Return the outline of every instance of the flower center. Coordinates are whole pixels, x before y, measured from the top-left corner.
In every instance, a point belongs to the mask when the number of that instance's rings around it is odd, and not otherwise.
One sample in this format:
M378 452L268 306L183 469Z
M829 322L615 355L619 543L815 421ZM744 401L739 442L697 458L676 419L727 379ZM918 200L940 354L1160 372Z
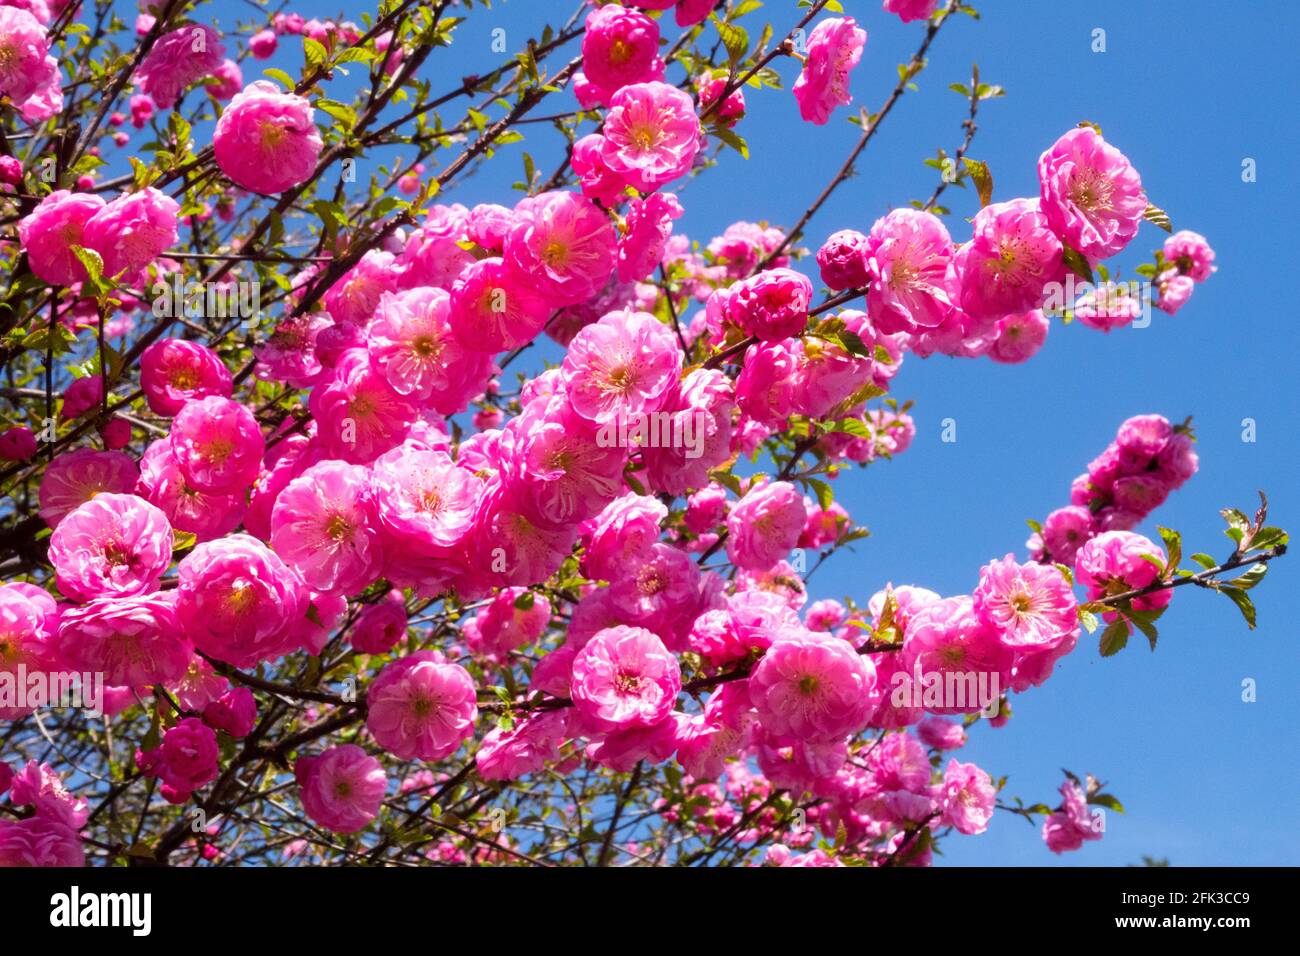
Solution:
M800 680L798 686L801 693L806 696L811 696L817 691L819 684L818 678L813 675L805 675Z
M263 122L258 133L263 150L272 151L277 149L287 136L289 130L273 122Z
M641 124L629 130L629 140L632 145L641 151L650 151L657 146L661 138L661 131L656 127L650 124Z
M351 525L346 516L342 514L334 514L327 523L326 528L326 533L329 538L336 542L341 542L347 539L350 535L352 530Z
M170 377L170 384L175 388L179 390L193 390L198 384L198 375L191 367L179 367L171 370Z
M633 56L634 49L632 45L621 39L617 39L610 45L608 57L610 62L616 65L620 65L626 63Z
M103 550L103 556L106 563L111 567L126 567L132 563L133 556L119 541L113 540L105 543Z
M553 267L561 267L566 263L569 257L569 250L567 244L557 239L548 243L542 250L542 258L546 265Z
M620 693L627 694L635 694L639 689L641 682L640 676L634 673L626 671L620 671L617 675L614 682L616 688Z
M411 349L417 355L423 357L432 357L437 355L439 351L438 343L432 335L421 335L413 339L411 343Z

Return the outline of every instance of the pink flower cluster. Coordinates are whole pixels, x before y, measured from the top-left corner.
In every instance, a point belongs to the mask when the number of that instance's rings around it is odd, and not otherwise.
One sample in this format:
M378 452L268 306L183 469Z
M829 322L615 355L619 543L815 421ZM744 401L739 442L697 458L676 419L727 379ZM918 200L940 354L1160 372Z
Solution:
M1150 414L1131 417L1120 426L1115 440L1089 464L1087 472L1074 480L1070 505L1054 510L1027 543L1032 557L1042 562L1057 561L1072 565L1081 546L1101 532L1133 529L1198 471L1198 458L1190 428L1173 425L1161 415Z

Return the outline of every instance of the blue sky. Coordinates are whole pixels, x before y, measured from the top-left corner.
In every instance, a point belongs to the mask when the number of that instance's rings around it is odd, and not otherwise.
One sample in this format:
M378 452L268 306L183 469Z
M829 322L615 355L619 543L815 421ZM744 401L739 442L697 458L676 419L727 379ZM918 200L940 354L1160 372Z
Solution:
M928 197L938 175L922 159L959 143L966 104L947 84L966 80L975 61L984 81L1005 86L1007 97L983 103L971 155L991 165L996 200L1037 194L1037 155L1081 119L1095 121L1139 169L1151 200L1170 212L1175 226L1204 233L1218 252L1219 271L1175 318L1157 312L1150 327L1103 334L1078 326L1054 325L1044 349L1027 365L1007 367L985 360L907 359L893 386L895 397L916 399L917 440L899 459L848 475L835 485L842 502L873 536L822 568L812 582L813 597L866 597L887 581L921 584L946 594L969 592L988 559L1023 550L1027 519L1067 503L1070 481L1105 446L1126 416L1149 412L1195 419L1202 470L1140 529L1153 536L1156 521L1183 531L1187 550L1227 554L1219 507L1254 508L1257 487L1269 492L1275 524L1298 526L1295 360L1298 333L1285 302L1289 286L1287 216L1295 207L1297 61L1289 42L1300 28L1300 6L1270 3L1266 17L1208 0L1168 3L1104 0L1084 4L983 0L979 22L960 16L939 35L916 92L903 97L858 165L859 175L842 186L809 227L809 245L840 228L866 229L890 208ZM1103 661L1087 636L1046 685L1014 699L1015 716L1004 729L977 728L965 752L1029 802L1054 802L1062 767L1102 777L1128 810L1109 817L1106 838L1057 860L1023 820L1000 814L985 835L946 841L945 863L1127 865L1147 854L1181 865L1300 863L1300 829L1294 825L1300 769L1296 753L1300 659L1293 620L1300 616L1297 557L1282 558L1255 595L1261 626L1252 633L1222 596L1182 591L1160 623L1161 645L1153 655L1142 641ZM719 168L685 185L679 230L704 243L738 218L791 224L837 169L859 133L841 109L825 128L803 124L788 89L748 91L749 113L738 130L750 144L751 160L727 151ZM518 49L546 15L565 18L574 5L546 0L501 0L463 26L453 47L433 53L424 70L437 92L497 62L488 32L504 26L511 51ZM842 0L870 37L851 87L857 104L878 108L921 38L922 24L903 25L872 0ZM447 201L513 203L523 148L547 171L554 167L559 135L534 125L527 139L444 195ZM946 193L954 239L966 239L976 200L972 190ZM1164 236L1146 225L1118 263L1128 277ZM769 0L761 12L782 32L802 15L792 0ZM296 73L302 59L296 41L272 61ZM215 9L227 30L248 8L222 2ZM1257 680L1258 702L1241 702L1242 679ZM939 441L944 418L957 420L957 442ZM1257 182L1241 181L1244 158L1257 161ZM1243 418L1256 421L1257 442L1241 441ZM1106 30L1106 52L1091 51L1096 27ZM361 6L345 6L342 15L360 20ZM793 63L779 65L790 85Z

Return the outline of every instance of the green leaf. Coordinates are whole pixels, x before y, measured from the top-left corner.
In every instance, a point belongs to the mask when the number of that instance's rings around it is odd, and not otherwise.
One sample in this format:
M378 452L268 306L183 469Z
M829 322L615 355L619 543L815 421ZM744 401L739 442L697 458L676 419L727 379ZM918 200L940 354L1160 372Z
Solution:
M535 604L535 595L530 591L526 591L517 597L513 603L515 608L521 611L526 612L531 610Z
M1166 567L1171 570L1176 569L1181 561L1182 553L1181 534L1175 530L1157 526L1157 530L1166 547L1168 554Z
M1191 559L1195 561L1207 570L1211 569L1217 566L1215 559L1205 553L1200 552L1190 555Z
M284 70L277 68L269 68L262 71L265 75L277 81L288 90L294 90L296 86L295 81Z
M1253 630L1256 625L1256 610L1250 597L1245 591L1235 587L1224 585L1219 588L1220 592L1229 597L1239 609L1249 628Z
M309 37L304 37L303 41L305 64L305 75L309 75L317 69L325 64L328 58L328 52L324 45Z
M710 17L728 53L729 61L733 69L746 58L749 46L749 39L747 31L743 28L733 23L729 23L719 18L716 13Z
M1165 211L1154 205L1149 204L1143 212L1142 217L1166 232L1172 232L1172 224L1169 216Z
M723 127L717 127L712 129L713 135L725 144L741 154L743 158L749 159L749 151L746 141L731 129Z
M1255 532L1252 536L1249 543L1249 550L1266 550L1288 544L1289 538L1288 533L1281 528L1273 527L1264 527Z
M1158 634L1153 622L1163 613L1163 609L1156 611L1141 611L1130 609L1123 612L1133 625L1137 627L1148 640L1151 650L1155 650Z
M836 432L848 434L860 438L870 438L873 434L862 419L852 418L846 418L822 424L822 430L827 433Z
M1087 803L1095 805L1099 805L1116 812L1121 813L1125 812L1124 808L1120 801L1112 795L1103 793L1098 793L1087 798Z
M830 486L827 482L812 478L807 478L806 481L814 490L817 494L818 500L820 505L823 510L828 510L834 502L834 495Z
M985 162L964 157L963 162L976 187L982 208L990 204L992 196L993 180L990 169Z
M1253 565L1243 574L1223 583L1222 587L1229 587L1238 588L1244 591L1252 589L1262 581L1268 570L1268 565L1261 562Z
M315 105L342 125L345 132L349 132L355 127L357 120L356 110L350 105L330 99L322 98L317 101Z
M1129 627L1123 618L1118 618L1108 626L1102 633L1099 643L1101 656L1106 657L1112 656L1120 650L1127 644L1129 633Z
M1078 277L1091 284L1095 284L1093 272L1088 260L1077 250L1067 244L1063 243L1063 259L1066 266Z

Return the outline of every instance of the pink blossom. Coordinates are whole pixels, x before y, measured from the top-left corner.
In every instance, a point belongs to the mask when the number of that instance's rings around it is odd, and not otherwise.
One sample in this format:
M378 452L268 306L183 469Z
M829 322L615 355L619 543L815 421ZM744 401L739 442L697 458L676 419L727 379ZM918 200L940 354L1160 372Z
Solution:
M1188 277L1195 282L1205 281L1218 267L1214 264L1215 253L1204 236L1188 230L1181 230L1165 240L1163 247L1164 258L1178 268L1179 273Z
M221 171L237 185L256 193L277 194L306 182L313 174L323 143L314 121L314 109L304 97L282 92L275 83L257 79L234 97L219 118L213 134L214 154Z
M995 321L1011 313L1027 311L1041 306L1048 283L1061 280L1064 274L1062 246L1036 200L1017 199L1007 202L990 204L979 211L974 218L972 240L960 248L954 260L961 282L960 300L962 309L976 319Z
M0 460L12 462L20 462L29 460L36 454L38 446L35 435L30 428L23 426L14 426L0 432Z
M295 388L311 387L320 379L325 371L316 346L320 333L332 326L329 319L324 313L309 313L285 318L276 324L270 335L253 348L258 361L255 373L260 380L280 380Z
M370 250L356 264L328 289L324 298L326 308L335 323L365 326L372 318L383 294L397 291L399 275L393 253L381 250Z
M260 30L250 38L248 43L249 49L255 59L260 60L268 59L273 56L278 45L278 40L275 33L270 30Z
M490 203L482 203L471 208L466 227L469 238L485 250L494 253L500 253L504 245L505 239L514 221L513 211L501 205Z
M179 629L171 602L157 594L135 597L117 597L94 600L84 606L67 609L60 618L58 637L60 654L72 668L89 673L103 673L105 681L113 685L136 686L173 682L184 676L193 650L188 639Z
M869 238L856 230L846 229L832 234L817 251L816 258L823 283L834 292L865 286L869 278L868 268Z
M188 485L203 491L218 493L240 492L250 486L257 477L265 443L256 419L244 405L222 396L211 395L187 401L173 420L170 432L171 451Z
M628 185L627 179L612 170L604 160L604 136L598 133L591 133L573 143L569 159L582 190L582 195L608 207L615 207L624 200Z
M160 579L170 562L173 543L171 528L164 514L157 508L135 495L104 493L78 507L61 520L50 539L49 554L61 592L73 600L85 601L99 597L139 595L156 590Z
M243 76L241 68L236 61L225 58L212 75L216 82L208 82L207 87L210 94L216 99L223 102L228 101L243 88Z
M988 774L973 763L959 763L954 757L945 769L942 787L942 822L963 834L971 835L985 832L993 815L997 792Z
M649 554L651 546L660 536L660 524L668 515L668 508L654 497L629 493L608 504L595 519L583 559L584 572L590 577L609 580L623 572L632 564Z
M784 268L774 268L765 270L733 287L726 308L729 319L761 340L770 342L800 335L806 327L813 291L811 281L800 273Z
M694 81L701 115L726 128L732 128L746 113L746 103L743 90L739 88L731 89L719 107L714 105L720 96L728 89L728 72L722 69L715 69L697 76Z
M806 511L802 496L790 482L763 482L751 489L732 509L727 519L727 554L738 567L753 570L762 570L778 562L796 545L806 522Z
M683 357L671 331L653 316L642 312L620 311L609 313L598 322L583 329L571 342L562 366L562 374L569 400L575 412L584 419L602 425L628 420L632 416L658 410L668 396L680 373Z
M444 452L420 450L403 446L381 457L374 465L371 482L384 550L391 558L385 575L397 585L441 589L458 570L460 548L471 529L482 491L482 482L469 471L454 464Z
M1009 314L1000 320L997 327L997 336L987 353L992 360L1002 363L1013 364L1026 361L1039 351L1046 339L1051 324L1041 310L1036 309L1026 312Z
M155 341L140 356L140 384L151 410L161 416L175 416L188 400L213 395L229 398L232 393L232 380L229 371L216 353L206 346L193 341L167 338Z
M619 625L600 631L590 639L574 658L571 695L579 714L593 727L605 732L651 727L663 721L672 711L681 685L680 669L676 660L656 635L644 628Z
M686 174L690 169L700 146L701 128L691 96L676 87L662 82L654 81L623 86L612 98L603 129L604 141L602 149L606 166L639 191L647 193Z
M679 729L685 718L679 714L670 714L657 723L647 727L636 726L609 733L591 742L586 749L588 760L619 773L628 773L641 762L651 765L661 763L669 759L678 747Z
M830 742L855 733L865 727L873 709L871 694L876 682L875 668L868 659L857 654L851 645L841 639L807 632L805 636L788 636L774 642L754 669L749 680L749 695L765 731L772 734L787 735L809 742Z
M682 441L661 442L658 447L642 447L641 452L646 478L654 489L678 495L707 483L710 470L724 462L732 453L732 421L735 404L734 386L730 378L717 369L697 368L687 374L660 410L670 416L669 435L682 435Z
M1079 785L1068 779L1059 789L1064 799L1061 807L1045 820L1041 832L1047 847L1056 854L1079 849L1083 842L1100 839L1102 832L1088 807L1086 797Z
M895 14L905 23L926 19L932 16L938 4L938 0L884 0L883 8L886 12Z
M951 750L961 748L966 742L968 736L960 723L942 717L928 716L920 721L917 727L918 738L927 746L939 750Z
M1001 686L1011 667L1011 652L998 640L998 632L975 615L971 598L963 596L934 601L919 609L908 624L902 654L905 674L921 674L922 686L911 686L911 693L919 698L926 711L937 714L974 713L990 702L979 698L985 694L991 695ZM935 697L926 697L928 689Z
M617 91L630 84L662 79L665 65L658 55L659 31L657 23L640 12L612 3L592 10L586 18L582 44L582 70L588 81L601 90L600 99L606 101Z
M688 553L669 545L657 543L612 576L608 600L622 619L654 631L671 650L686 650L687 634L699 603L700 575L697 566Z
M765 260L784 244L787 238L780 228L742 221L730 224L722 235L710 241L707 249L725 268L727 277L738 279L748 275L756 269L760 260ZM765 264L772 267L783 267L788 265L788 256L777 256Z
M541 769L559 756L559 745L565 735L566 721L563 712L554 711L530 714L511 727L498 726L486 734L474 757L479 778L486 781L518 779Z
M807 40L807 52L802 71L794 84L793 91L803 119L818 125L826 124L835 107L852 103L852 97L849 91L849 75L860 61L867 38L867 32L859 28L852 17L823 19L813 30Z
M1155 303L1156 307L1171 315L1175 314L1190 298L1195 288L1195 281L1188 276L1173 274L1173 270L1168 270L1157 278L1158 297Z
M83 245L99 254L103 262L103 275L113 277L124 271L128 278L136 275L176 242L178 203L152 186L136 192L122 194L96 211L84 225L82 236Z
M1002 560L991 562L982 569L980 583L973 595L975 612L983 622L996 629L1003 644L1013 647L1054 648L1078 630L1077 608L1070 585L1056 567L1033 563L1018 565L1010 554Z
M252 731L256 721L256 703L252 692L246 687L236 687L227 691L215 700L211 701L203 708L202 715L205 722L214 728L222 731L237 739L246 738Z
M448 291L459 274L474 261L474 256L459 244L468 238L469 210L459 204L433 206L421 226L408 236L399 256L398 264L401 269L400 286L405 289L433 286Z
M104 396L103 387L103 378L98 375L91 375L72 382L64 392L59 415L60 419L66 420L79 417L88 411L101 405Z
M591 298L611 276L615 263L616 237L612 222L589 200L570 192L548 192L522 200L516 208L516 222L506 237L503 255L506 263L520 275L525 276L538 294L553 306L575 304Z
M646 279L661 261L668 240L672 233L672 221L681 217L683 210L679 200L673 194L657 192L643 199L634 199L630 202L626 219L627 233L619 243L617 271L620 280L626 282Z
M150 444L140 462L140 476L133 492L161 509L175 530L194 534L198 541L212 540L234 530L240 523L246 510L243 492L223 493L202 491L189 484L173 454L168 439L160 439Z
M504 588L470 620L463 625L463 633L472 651L504 661L511 651L531 643L540 637L551 617L551 605L546 597L520 588Z
M105 201L97 195L56 190L41 200L31 212L20 221L18 231L20 243L27 255L30 268L37 277L53 285L69 285L86 279L85 268L72 250L72 245L86 245L83 235L87 222L105 206Z
M175 795L168 798L172 802L183 802L192 793L216 778L219 772L219 748L215 733L197 717L186 717L164 732L161 748L145 756L146 762L153 758L152 770Z
M47 32L35 15L15 4L0 7L0 50L5 54L0 59L0 93L8 96L11 102L29 122L39 122L62 111L63 102L58 62L50 53Z
M198 545L179 563L177 617L200 651L235 667L244 668L281 657L295 647L294 627L304 614L308 597L300 577L260 541L245 534L235 534Z
M1090 287L1074 304L1073 315L1083 325L1104 332L1123 327L1133 322L1143 314L1143 303L1129 283L1104 282L1094 287Z
M1102 532L1080 548L1075 560L1075 576L1079 584L1087 588L1089 600L1095 600L1118 593L1144 588L1157 580L1167 559L1164 549L1144 536L1125 530ZM1168 606L1173 592L1165 588L1131 600L1133 608L1138 611L1155 610ZM1116 612L1107 612L1107 619L1113 619ZM1154 558L1157 563L1153 563L1143 556Z
M1047 557L1054 561L1060 561L1069 565L1073 563L1079 548L1092 536L1093 516L1087 508L1076 506L1068 506L1054 510L1043 523L1042 538Z
M513 495L530 516L542 524L564 525L593 516L619 493L621 475L627 452L611 424L599 430L594 424L579 416L563 396L534 400L507 427L501 438L506 480Z
M85 865L84 852L81 839L75 830L55 820L38 816L16 821L0 821L0 868L17 867L80 867Z
M134 78L142 92L150 96L161 109L170 109L186 87L217 71L226 52L217 33L206 25L190 24L172 31L159 38L136 70Z
M471 736L477 716L476 692L473 680L465 669L455 664L443 662L440 655L432 651L418 651L387 664L367 691L367 726L379 745L400 759L440 760L455 752L464 740Z
M363 607L350 634L350 641L356 652L368 654L381 654L389 652L407 633L408 619L402 592L394 588L379 602Z
M482 389L492 367L489 359L483 352L466 348L453 333L450 317L450 297L443 289L424 287L396 294L386 293L381 297L369 330L369 346L372 363L383 373L392 389L408 401L432 408L442 414L453 414L463 411L471 396Z
M308 586L324 591L359 592L379 575L383 560L370 491L368 470L360 466L330 460L311 466L287 485L277 498L271 517L271 543L277 554L298 572Z
M780 427L795 410L799 382L797 376L801 354L789 341L757 344L746 350L744 363L736 382L736 401L742 411L755 420L769 426Z
M953 309L952 296L956 293L950 275L953 246L948 231L940 219L932 213L901 207L875 222L869 235L867 254L870 277L867 296L868 310L876 327L883 333L914 332L919 328L934 328L943 324Z
M1119 253L1135 236L1148 203L1138 174L1123 154L1105 141L1092 125L1082 125L1067 132L1039 158L1038 169L1041 191L1041 210L1050 226L1063 241L1094 263Z
M359 464L369 463L381 454L399 445L418 413L412 403L393 388L386 373L364 348L349 348L338 358L332 377L314 387L309 398L309 407L316 422L321 445L329 456Z
M456 342L461 348L458 357L468 350L478 353L493 353L521 346L533 340L542 329L552 314L547 302L536 293L524 276L511 270L499 257L489 257L472 263L461 272L451 289L449 323Z
M355 833L365 828L378 814L382 806L387 783L381 762L354 744L345 744L328 749L318 756L300 757L293 768L300 791L300 796L305 812L312 821L328 830L338 833Z

